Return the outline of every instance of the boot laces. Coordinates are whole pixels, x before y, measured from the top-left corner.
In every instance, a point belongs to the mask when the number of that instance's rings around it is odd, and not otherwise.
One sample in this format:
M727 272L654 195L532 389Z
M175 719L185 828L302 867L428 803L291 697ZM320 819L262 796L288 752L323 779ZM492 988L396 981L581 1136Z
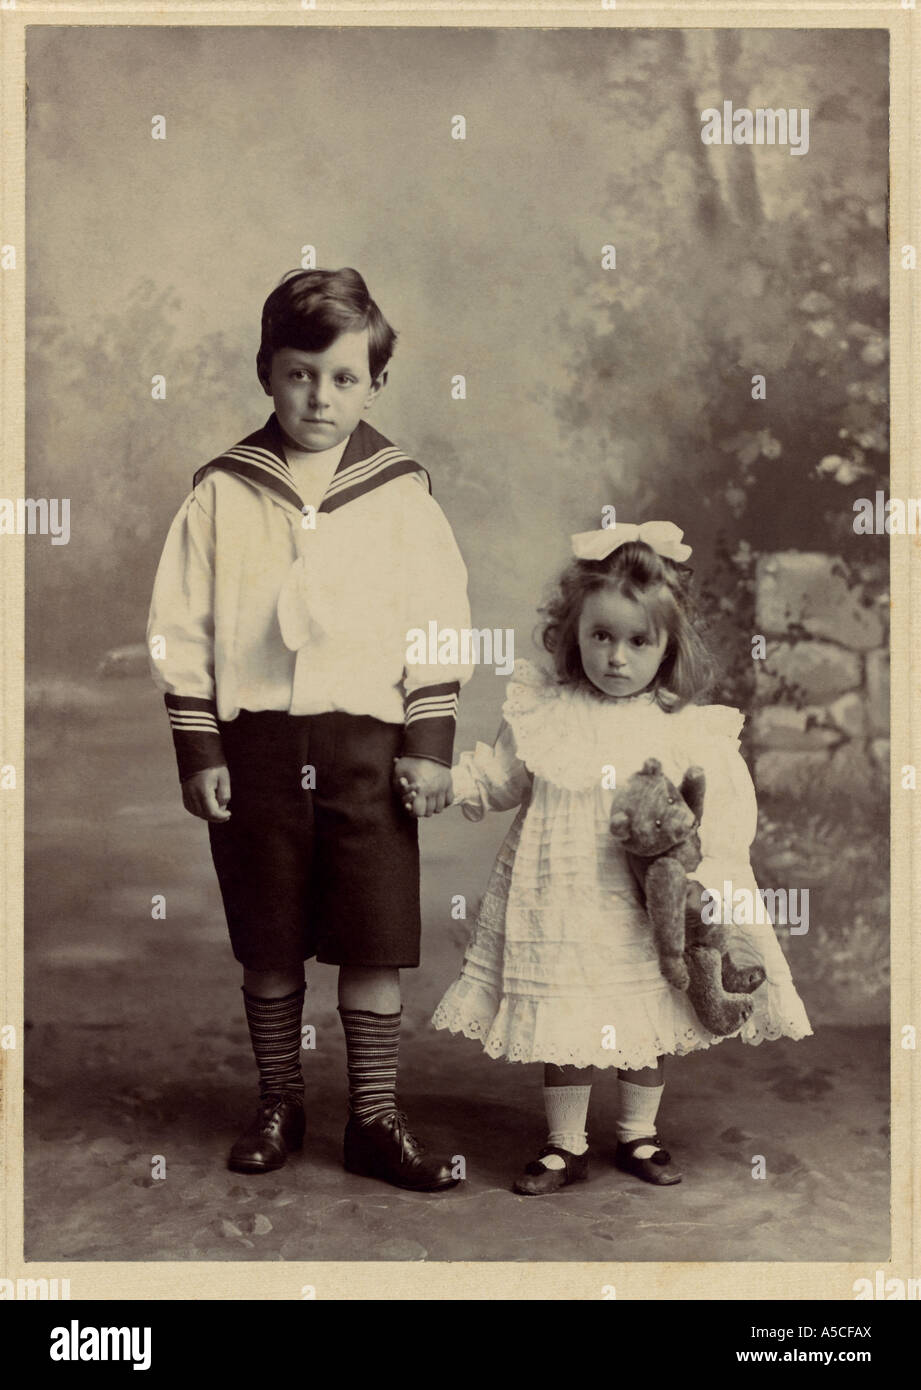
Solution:
M420 1153L424 1152L424 1147L418 1139L409 1128L409 1122L405 1113L397 1108L395 1115L393 1129L402 1150L406 1141Z

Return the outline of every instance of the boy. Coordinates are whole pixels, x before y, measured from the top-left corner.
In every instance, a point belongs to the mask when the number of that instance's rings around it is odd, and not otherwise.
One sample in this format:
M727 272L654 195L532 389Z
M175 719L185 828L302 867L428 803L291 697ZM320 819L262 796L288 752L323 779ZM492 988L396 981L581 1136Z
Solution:
M229 1168L250 1174L278 1169L302 1145L305 1126L300 1054L305 958L339 965L338 998L348 1057L349 1117L345 1135L345 1167L413 1190L438 1191L455 1185L448 1161L430 1154L410 1132L395 1095L401 1004L399 968L418 966L420 925L417 815L437 813L449 804L456 697L470 667L406 665L408 629L469 627L465 568L446 518L429 494L428 474L361 418L384 388L395 336L355 270L289 272L265 302L256 372L275 409L265 426L203 467L170 530L157 574L148 628L152 670L170 715L185 808L207 822L234 955L242 963L244 1004L260 1079L260 1109L230 1151Z

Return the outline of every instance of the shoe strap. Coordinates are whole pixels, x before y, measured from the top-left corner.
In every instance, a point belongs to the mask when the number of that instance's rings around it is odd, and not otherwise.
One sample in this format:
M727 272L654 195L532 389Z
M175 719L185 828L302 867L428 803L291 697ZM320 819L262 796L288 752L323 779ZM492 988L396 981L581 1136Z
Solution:
M651 1145L655 1147L656 1152L641 1161L653 1163L660 1166L667 1166L671 1161L671 1154L660 1145L657 1136L653 1135L640 1138L626 1142L625 1146L629 1151L632 1158L638 1146Z
M549 1144L541 1149L536 1163L527 1167L526 1171L540 1173L547 1170L545 1165L538 1161L547 1155L556 1155L564 1159L567 1175L573 1161L580 1156L573 1153L555 1144Z

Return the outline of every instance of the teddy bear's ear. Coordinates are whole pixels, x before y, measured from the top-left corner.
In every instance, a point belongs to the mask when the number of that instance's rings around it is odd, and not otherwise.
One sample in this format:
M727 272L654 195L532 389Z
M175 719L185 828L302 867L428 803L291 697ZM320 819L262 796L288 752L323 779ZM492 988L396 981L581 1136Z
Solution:
M642 768L642 774L649 776L656 776L661 774L662 770L661 763L657 760L652 758L646 760Z
M613 837L619 840L624 840L629 837L630 819L627 813L619 811L613 813L610 820L610 830Z

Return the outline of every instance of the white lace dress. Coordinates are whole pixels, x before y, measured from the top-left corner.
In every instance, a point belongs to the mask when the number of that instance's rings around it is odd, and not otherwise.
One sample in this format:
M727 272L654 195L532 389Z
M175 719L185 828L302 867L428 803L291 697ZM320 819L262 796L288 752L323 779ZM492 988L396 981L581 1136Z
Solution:
M434 1026L480 1039L488 1054L517 1061L635 1069L655 1065L658 1055L687 1053L720 1041L701 1026L686 996L662 978L641 897L623 851L608 831L611 772L619 787L651 756L660 759L665 775L677 785L690 765L702 766L708 779L700 835L703 859L692 877L723 894L724 883L758 893L748 857L758 818L754 788L737 743L744 716L725 706L688 706L674 714L663 711L648 694L614 700L561 685L530 662L518 661L508 686L501 729L493 748L480 743L453 768L454 796L469 820L481 820L487 810L521 808L501 847L482 900L459 978L449 987L433 1015ZM772 924L729 927L731 951L737 964L763 963L768 978L753 995L754 1011L736 1035L749 1044L784 1036L800 1038L812 1032Z

